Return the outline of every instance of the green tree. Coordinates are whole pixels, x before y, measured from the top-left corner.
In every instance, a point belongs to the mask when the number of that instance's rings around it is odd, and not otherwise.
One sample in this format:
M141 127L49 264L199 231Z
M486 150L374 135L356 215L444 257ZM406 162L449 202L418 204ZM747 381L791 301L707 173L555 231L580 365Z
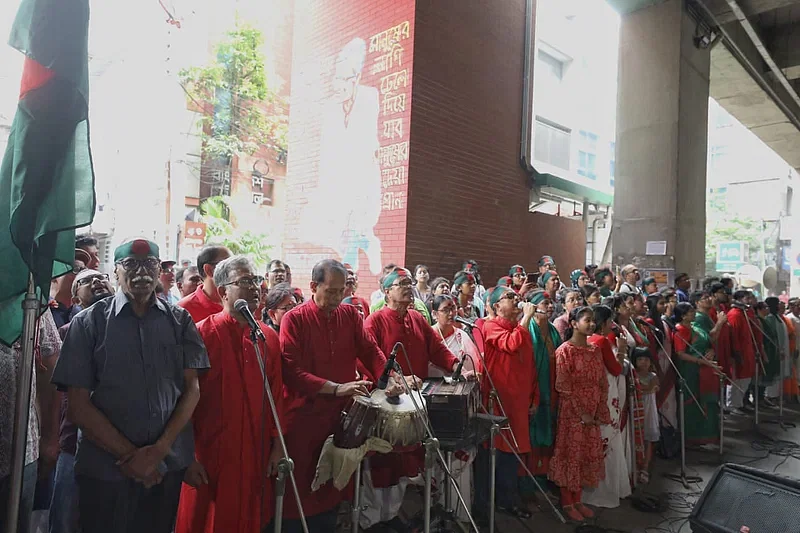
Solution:
M203 160L220 168L230 170L234 155L253 154L262 146L275 150L277 159L286 159L288 120L285 101L269 86L265 70L265 59L261 50L264 43L264 37L261 31L248 25L237 23L235 28L227 32L224 39L216 45L213 58L208 65L182 69L179 73L180 83L190 100L204 114L200 122ZM212 183L212 195L221 191L221 187L215 187Z
M229 219L230 207L226 198L221 196L205 198L200 208L203 221L207 226L207 240L209 244L218 244L226 246L234 255L246 255L254 262L258 271L263 272L271 259L270 254L273 245L268 244L268 239L266 235L236 228Z
M741 216L729 212L723 195L715 194L709 194L707 205L706 260L706 271L708 275L716 271L715 267L718 244L722 242L735 241L741 241L748 245L750 256L746 259L752 264L760 266L760 257L763 252L765 232L769 233L763 221ZM767 253L776 251L774 239L767 242Z

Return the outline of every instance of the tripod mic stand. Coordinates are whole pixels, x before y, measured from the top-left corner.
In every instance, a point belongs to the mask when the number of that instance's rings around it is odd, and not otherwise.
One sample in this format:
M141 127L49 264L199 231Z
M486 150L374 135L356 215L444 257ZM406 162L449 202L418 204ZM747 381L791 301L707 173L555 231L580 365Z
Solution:
M287 474L290 479L299 513L302 526L304 533L309 533L299 493L293 472L294 464L288 453L276 406L266 371L265 364L258 342L259 336L263 332L251 328L250 338L254 347L263 380L264 391L267 397L275 423L283 456L279 461L277 479L275 491L276 495L274 520L274 533L281 533L282 529L283 509L283 501L285 493L286 480ZM263 430L265 426L262 423L262 451L264 447L263 444L264 434Z
M665 478L680 482L688 490L691 488L689 483L699 483L704 480L698 476L687 476L686 471L685 423L685 392L688 391L698 408L704 416L707 416L696 397L686 385L686 381L680 372L672 359L671 354L667 353L662 343L658 340L658 336L653 335L657 343L666 357L677 376L676 387L678 395L680 442L681 470L679 474L664 474ZM633 364L631 372L635 372ZM686 346L691 346L688 342ZM648 324L648 327L653 327Z

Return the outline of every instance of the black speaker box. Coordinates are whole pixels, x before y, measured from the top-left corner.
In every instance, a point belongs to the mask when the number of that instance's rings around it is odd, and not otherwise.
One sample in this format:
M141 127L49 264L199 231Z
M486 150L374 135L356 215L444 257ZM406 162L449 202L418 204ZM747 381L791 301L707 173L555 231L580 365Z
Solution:
M694 508L690 516L691 529L693 533L740 533L742 526L748 526L750 533L800 533L800 481L745 466L733 464L724 464L717 469Z

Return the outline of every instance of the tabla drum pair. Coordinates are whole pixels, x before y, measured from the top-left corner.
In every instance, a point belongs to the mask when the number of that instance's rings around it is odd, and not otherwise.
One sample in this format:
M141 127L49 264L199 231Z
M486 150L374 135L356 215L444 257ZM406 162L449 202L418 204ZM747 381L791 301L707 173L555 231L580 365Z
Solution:
M407 446L421 442L426 437L422 416L425 409L425 401L418 391L410 391L414 396L404 393L396 397L387 397L384 390L377 389L368 397L355 397L348 410L343 412L341 425L334 435L334 445L339 448L351 449L361 446L372 435L384 440L395 446Z

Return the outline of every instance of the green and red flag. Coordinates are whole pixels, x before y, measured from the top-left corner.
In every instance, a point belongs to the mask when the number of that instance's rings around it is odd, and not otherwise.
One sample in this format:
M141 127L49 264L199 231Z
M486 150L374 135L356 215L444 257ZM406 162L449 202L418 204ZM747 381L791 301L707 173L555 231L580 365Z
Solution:
M22 334L22 303L27 288L29 273L33 273L38 296L43 303L48 299L51 279L73 270L75 228L91 224L95 210L94 178L89 143L88 102L88 32L89 10L88 0L23 0L13 25L9 44L25 55L19 103L0 170L0 341L9 346Z

